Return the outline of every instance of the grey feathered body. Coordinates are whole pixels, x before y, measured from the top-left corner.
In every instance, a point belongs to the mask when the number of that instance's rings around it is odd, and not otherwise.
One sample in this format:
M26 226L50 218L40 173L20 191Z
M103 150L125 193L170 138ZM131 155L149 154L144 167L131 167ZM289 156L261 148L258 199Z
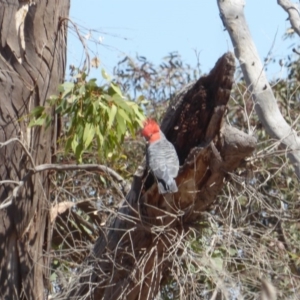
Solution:
M160 194L177 192L178 190L176 183L174 179L177 177L179 169L179 160L175 149L173 145L166 138L162 132L160 132L161 136L161 139L155 142L150 143L147 149L147 159L148 165L154 175L158 181L158 188Z

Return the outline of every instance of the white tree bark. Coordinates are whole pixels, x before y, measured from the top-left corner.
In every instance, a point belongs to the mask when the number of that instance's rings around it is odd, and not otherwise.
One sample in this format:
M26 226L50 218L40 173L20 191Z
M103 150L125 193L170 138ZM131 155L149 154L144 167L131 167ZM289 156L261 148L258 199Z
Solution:
M282 146L286 147L287 154L293 165L298 178L300 178L300 139L295 132L283 117L278 107L276 99L269 84L256 48L251 36L243 11L245 4L245 0L217 0L220 12L221 19L229 34L233 44L235 54L240 63L241 68L248 88L252 93L255 104L255 109L258 116L268 134L280 141Z
M292 27L296 33L300 36L300 15L299 6L289 0L277 0L277 3L288 13L290 22Z

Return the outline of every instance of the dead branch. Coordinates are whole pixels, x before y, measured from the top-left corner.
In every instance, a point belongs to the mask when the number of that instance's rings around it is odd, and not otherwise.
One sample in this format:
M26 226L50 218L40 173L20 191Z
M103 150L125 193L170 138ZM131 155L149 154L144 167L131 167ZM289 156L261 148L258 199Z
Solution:
M19 185L21 183L19 181L7 180L2 180L1 182L0 180L0 185L9 184Z
M121 184L122 187L126 194L130 189L130 187L128 183L122 176L112 169L104 165L92 164L84 164L80 165L70 164L71 165L65 164L44 164L42 165L36 166L33 170L34 173L45 171L53 170L58 171L71 171L82 170L96 172L102 172L107 174L113 177L117 182Z
M287 156L291 161L295 169L296 174L300 179L300 139L295 131L284 119L278 107L277 102L266 76L255 45L253 41L245 18L243 9L245 4L244 0L218 0L218 4L222 21L228 32L233 43L235 54L239 61L247 85L252 94L255 105L255 109L259 118L267 132L273 137L280 141L282 146L287 150Z
M1 210L11 205L13 201L13 199L16 199L20 191L20 190L24 185L24 184L28 179L31 176L32 172L30 171L18 182L14 182L15 185L17 185L13 190L11 194L5 199L4 199L0 205L0 210Z
M71 171L82 170L96 172L102 172L109 175L117 181L117 183L121 184L123 190L125 194L131 189L127 181L120 175L115 171L108 167L103 165L93 164L86 164L78 165L72 164L68 165L60 164L44 164L36 166L28 171L28 172L21 181L12 181L8 180L0 181L0 185L3 184L13 184L18 185L14 189L12 195L8 196L0 205L0 210L3 209L12 204L12 200L16 197L18 193L20 188L24 185L24 183L28 178L36 173L52 170L57 171ZM28 156L32 161L32 158L28 150L22 142L19 139L15 138L7 141L3 143L0 143L0 148L9 144L16 141L20 143Z
M158 194L155 178L148 172L144 163L140 166L134 176L131 188L116 216L112 218L95 244L93 252L86 260L77 276L76 282L71 283L73 291L68 295L68 299L88 298L103 299L154 299L159 290L161 282L165 281L171 273L173 259L183 251L178 244L189 232L188 227L195 221L200 219L203 212L207 210L216 199L224 184L224 179L243 162L244 158L250 155L256 146L256 139L238 130L227 125L223 121L232 86L235 69L233 53L227 53L220 58L208 76L201 77L197 82L189 85L177 94L170 104L162 123L162 129L170 141L174 144L181 163L179 174L176 180L179 189L178 193L163 195Z
M80 33L78 26L69 18L65 18L67 17L63 18L60 21L61 25L64 22L68 24L69 23L71 23L72 24L79 39L83 47L85 54L85 59L84 64L82 69L87 71L86 72L88 75L90 71L90 57L88 48L85 42L84 38Z

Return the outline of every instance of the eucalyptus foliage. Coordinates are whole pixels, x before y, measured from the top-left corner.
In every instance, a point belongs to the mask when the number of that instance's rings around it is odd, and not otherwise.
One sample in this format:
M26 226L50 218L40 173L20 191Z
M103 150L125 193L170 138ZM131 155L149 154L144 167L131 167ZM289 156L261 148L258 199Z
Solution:
M104 70L102 70L102 76L107 82L105 85L99 86L96 79L87 79L87 74L78 72L73 81L67 81L58 87L59 96L53 96L47 101L48 106L44 107L40 106L31 111L29 127L45 125L47 128L52 121L51 112L55 108L55 113L66 118L66 124L65 133L62 139L66 153L72 151L75 155L76 159L81 163L83 153L90 148L94 139L96 140L98 152L99 156L103 158L110 156L120 148L127 134L134 136L145 118L142 110L137 103L126 98L122 93L118 85L112 82L110 78Z

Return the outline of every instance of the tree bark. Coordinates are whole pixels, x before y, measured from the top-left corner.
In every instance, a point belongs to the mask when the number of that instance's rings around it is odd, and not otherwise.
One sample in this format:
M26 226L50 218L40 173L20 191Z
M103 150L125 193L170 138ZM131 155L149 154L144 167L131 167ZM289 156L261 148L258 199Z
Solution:
M174 144L181 163L181 167L176 181L179 189L178 193L163 195L158 194L155 178L148 171L144 163L139 167L134 177L131 189L118 212L112 219L95 244L93 252L87 259L79 275L80 282L76 281L71 283L73 291L68 295L68 299L106 299L125 299L129 300L146 299L154 299L159 290L161 283L167 279L172 271L172 260L183 252L184 238L195 220L200 220L202 212L208 209L222 188L227 174L239 167L244 158L252 153L256 144L256 139L225 124L223 119L233 82L235 68L233 54L228 53L221 57L209 75L201 77L197 82L189 85L176 95L170 104L161 126L168 139Z
M33 166L52 162L52 156L55 151L58 131L56 121L46 130L40 127L28 128L28 114L35 106L44 106L47 98L57 92L57 87L65 78L67 24L65 20L69 12L69 0L51 1L42 0L33 2L33 1L10 0L1 2L0 15L1 22L0 35L1 39L0 50L1 55L0 60L0 142L11 141L0 149L0 180L10 180L22 182L20 188L13 193L15 185L3 183L0 187L0 204L9 199L12 200L10 205L0 210L0 299L45 299L47 294L49 271L49 260L48 256L51 232L50 219L49 184L47 172L37 173L32 176L26 176Z
M228 32L233 43L235 54L240 63L241 68L248 88L252 92L256 112L268 134L280 141L281 145L286 149L287 155L293 164L297 177L300 178L300 139L295 131L284 119L278 107L276 99L268 82L263 66L261 62L255 45L253 41L245 18L243 9L245 5L245 0L217 0L222 21Z
M300 16L299 5L297 5L294 3L288 0L277 0L277 3L288 13L290 22L292 27L296 33L300 36Z

